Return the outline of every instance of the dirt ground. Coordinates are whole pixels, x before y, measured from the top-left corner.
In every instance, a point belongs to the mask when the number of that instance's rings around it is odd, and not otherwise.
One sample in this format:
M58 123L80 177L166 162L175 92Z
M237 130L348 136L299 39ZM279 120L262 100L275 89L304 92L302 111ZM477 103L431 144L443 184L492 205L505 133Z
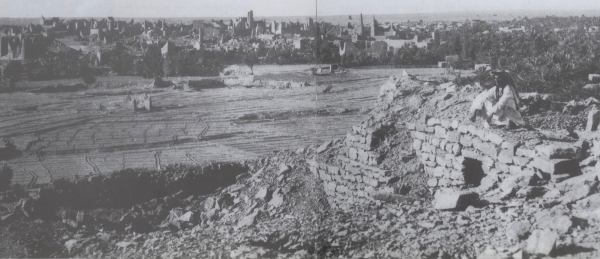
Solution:
M86 167L94 174L74 181L56 181L41 192L39 199L20 199L4 195L0 208L0 257L177 258L543 258L530 252L530 244L546 249L540 233L559 231L544 258L597 258L600 238L598 226L598 180L594 172L576 176L562 182L508 185L512 191L501 199L492 198L511 181L494 183L481 191L483 199L463 209L445 210L434 208L435 199L419 160L413 153L413 139L406 125L428 114L447 120L469 121L465 111L478 90L471 87L452 90L437 84L404 78L389 102L387 97L378 98L380 89L390 75L401 71L390 69L360 69L322 79L320 84L297 89L228 88L194 91L152 88L143 84L121 88L99 87L67 93L34 93L23 91L11 93L3 109L14 115L1 127L23 135L33 135L33 139L10 137L10 141L23 150L23 156L9 160L10 167L27 158L37 158L42 169L72 178L64 168ZM378 197L373 204L342 209L334 209L321 178L314 175L313 163L335 164L346 151L344 136L358 125L372 126L391 121L395 126L383 136L375 151L385 155L378 167L392 173L386 185L399 190L395 195ZM550 134L555 126L567 123L572 130L581 130L582 113L570 115L551 109L524 117L537 129L489 129L504 137L512 136L524 141ZM155 100L156 111L135 113L120 106L125 96L132 93L162 96ZM274 80L301 75L303 68L279 73L259 75ZM20 102L26 103L27 97L39 98L41 104L16 105ZM19 174L32 176L34 170L24 164ZM555 135L571 142L563 126ZM34 116L19 124L15 114ZM62 107L76 107L75 112L61 114ZM435 70L425 70L425 77L437 76ZM107 172L137 166L145 169ZM114 86L120 78L105 78ZM205 163L215 161L237 160L233 163Z
M173 163L189 163L200 164L210 161L232 161L265 155L277 150L292 149L345 135L348 128L360 121L362 116L373 106L379 86L392 74L401 74L401 69L350 69L347 73L316 78L307 74L309 66L255 66L255 73L268 80L278 80L293 77L310 83L319 80L319 85L293 89L227 88L193 91L153 88L151 79L132 77L98 77L95 86L40 92L41 88L57 85L71 85L80 83L78 79L30 82L19 82L16 92L0 92L0 136L5 137L23 152L21 156L8 162L15 172L13 182L24 184L31 182L33 177L38 184L48 183L53 179L106 173L127 168L160 168ZM151 96L155 109L149 112L134 112L132 106L122 101L128 96L139 97L144 95ZM426 69L413 72L441 73L441 70ZM165 80L189 80L195 78L169 78ZM330 85L331 89L327 94L322 91Z

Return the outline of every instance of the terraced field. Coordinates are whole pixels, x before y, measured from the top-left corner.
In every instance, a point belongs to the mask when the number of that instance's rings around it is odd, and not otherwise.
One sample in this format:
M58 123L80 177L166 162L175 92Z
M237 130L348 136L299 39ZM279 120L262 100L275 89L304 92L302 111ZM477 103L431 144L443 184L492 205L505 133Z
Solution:
M375 69L355 70L333 77L319 77L320 84L316 86L314 77L308 76L303 67L287 68L278 73L265 68L262 80L304 76L311 86L301 88L280 90L257 88L224 88L199 91L188 91L152 88L150 80L130 77L101 77L96 80L102 85L123 85L119 87L97 87L73 92L33 93L34 89L59 82L47 82L19 83L17 92L0 92L0 136L5 137L23 152L23 156L5 161L15 172L13 182L24 184L32 182L43 184L57 178L102 174L126 168L160 168L171 163L206 163L212 161L230 161L254 158L277 150L293 149L311 144L317 144L327 139L344 136L349 128L362 120L362 116L372 107L381 84L392 74L400 75L401 69ZM134 97L146 94L151 97L155 110L148 112L134 112L132 107L123 101L128 94ZM441 70L426 70L418 73L441 73ZM331 90L324 95L321 91L331 85Z

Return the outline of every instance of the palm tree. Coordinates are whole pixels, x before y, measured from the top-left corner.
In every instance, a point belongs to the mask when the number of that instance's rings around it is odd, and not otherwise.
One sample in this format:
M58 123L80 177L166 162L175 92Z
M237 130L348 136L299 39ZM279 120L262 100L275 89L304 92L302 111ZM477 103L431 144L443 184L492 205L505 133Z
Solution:
M492 82L492 78L490 72L490 70L485 67L480 67L474 72L475 74L475 80L479 82L482 87L487 89L488 87Z

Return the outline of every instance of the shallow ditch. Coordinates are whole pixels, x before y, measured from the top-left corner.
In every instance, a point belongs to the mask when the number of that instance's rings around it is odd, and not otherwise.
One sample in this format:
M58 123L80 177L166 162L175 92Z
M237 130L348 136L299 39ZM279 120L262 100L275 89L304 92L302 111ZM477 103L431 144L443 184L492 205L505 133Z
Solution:
M70 207L78 209L105 208L123 208L172 195L183 197L192 195L199 196L212 193L219 189L236 183L236 177L249 171L247 163L215 163L207 166L183 165L171 165L160 171L150 171L143 169L127 169L106 175L97 175L71 180L63 179L55 180L50 186L40 189L38 203L48 208L57 207Z

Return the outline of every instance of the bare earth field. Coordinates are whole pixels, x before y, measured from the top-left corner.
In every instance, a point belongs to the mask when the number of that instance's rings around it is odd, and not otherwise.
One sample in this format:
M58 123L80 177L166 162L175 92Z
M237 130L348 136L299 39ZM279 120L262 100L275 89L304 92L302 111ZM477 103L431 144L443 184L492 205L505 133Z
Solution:
M297 148L344 136L351 126L359 123L374 103L381 84L391 75L400 75L403 70L387 68L367 69L351 69L348 73L316 78L308 75L309 66L257 66L254 73L262 80L296 80L309 82L310 86L282 90L259 88L224 88L196 91L152 88L152 80L133 77L99 77L95 86L89 88L73 89L68 92L39 93L34 90L47 86L59 84L67 85L79 83L79 80L66 80L19 83L15 92L0 91L0 136L5 137L24 153L20 156L6 162L16 172L12 182L23 184L31 183L44 184L56 178L108 173L126 168L160 168L174 163L199 164L215 161L230 161L255 158L280 150ZM136 112L123 102L127 95L134 97L145 94L151 97L155 110L148 112ZM443 73L441 69L408 69L408 73L433 75ZM332 89L327 93L321 93L328 85ZM189 80L189 78L169 78L169 80Z

